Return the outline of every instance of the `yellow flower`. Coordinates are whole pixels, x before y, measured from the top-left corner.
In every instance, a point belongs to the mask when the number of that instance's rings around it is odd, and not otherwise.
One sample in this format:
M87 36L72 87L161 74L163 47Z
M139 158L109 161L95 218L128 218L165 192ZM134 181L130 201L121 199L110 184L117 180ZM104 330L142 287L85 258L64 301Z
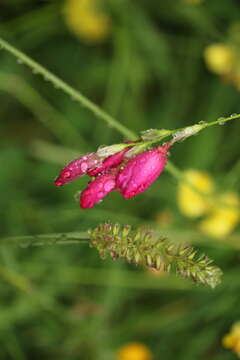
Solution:
M196 5L200 4L205 0L183 0L185 3L190 4Z
M218 201L216 207L213 208L211 214L205 219L201 222L199 227L201 231L210 236L218 238L223 238L231 233L239 221L240 219L240 211L239 207L240 203L239 199L238 194L231 192L219 196Z
M222 43L217 43L210 45L205 49L204 54L205 61L208 68L210 70L215 73L219 75L227 75L231 73L234 67L235 59L235 53L232 48L232 47L226 44Z
M232 327L229 333L224 336L222 340L222 343L224 347L231 349L239 356L240 356L240 322L236 322Z
M97 0L66 0L64 9L64 13L65 21L70 30L77 36L83 39L87 43L98 43L103 41L109 35L110 31L110 22L109 18L98 9L97 4Z
M200 216L204 214L209 210L210 206L209 202L206 196L199 194L186 183L180 183L178 187L178 203L179 207L183 214L189 217L195 218ZM206 195L212 195L214 188L214 183L212 178L205 172L200 171L196 170L188 170L184 172L185 179L199 191Z
M117 360L152 360L152 354L150 350L143 344L139 343L135 342L137 343L130 343L123 346L118 350L117 355Z

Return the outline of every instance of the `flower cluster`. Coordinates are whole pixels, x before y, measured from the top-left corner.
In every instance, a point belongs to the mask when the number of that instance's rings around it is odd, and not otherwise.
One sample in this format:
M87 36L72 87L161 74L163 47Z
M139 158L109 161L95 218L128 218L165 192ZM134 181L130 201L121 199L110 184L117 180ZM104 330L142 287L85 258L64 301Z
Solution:
M91 44L95 44L101 42L106 39L110 32L111 26L110 20L107 15L100 11L97 0L66 0L64 11L64 15L66 23L70 30L77 36L87 43Z
M190 169L184 172L185 182L179 184L178 191L178 205L183 214L191 218L196 218L206 216L199 222L199 229L207 235L217 238L223 238L230 234L239 222L240 218L240 212L239 208L240 204L240 200L238 194L234 192L217 193L213 178L205 172L192 169ZM195 188L194 190L191 185Z
M157 178L163 170L167 161L168 151L171 145L168 144L156 147L153 149L140 153L129 158L128 154L132 149L134 145L128 146L125 144L121 145L115 145L115 149L124 148L108 156L108 148L114 152L114 146L104 148L104 152L101 149L97 152L88 154L74 160L62 169L55 181L55 186L61 186L74 180L85 174L93 178L89 183L86 189L81 192L80 199L80 204L81 208L91 208L98 203L109 193L115 190L119 190L122 196L127 199L133 197L147 189Z
M224 347L231 349L239 356L240 356L240 322L236 322L232 327L230 332L223 337L222 342Z
M104 259L110 255L114 259L123 259L130 263L142 266L151 269L160 270L165 272L169 272L173 266L178 275L184 278L190 279L196 283L209 286L213 288L217 286L221 281L222 271L216 266L212 264L212 260L202 253L199 257L196 250L191 246L172 242L166 238L162 237L156 232L139 229L134 232L128 224L122 227L118 224L107 224L100 224L97 228L89 230L90 240L90 246L97 248L101 257Z

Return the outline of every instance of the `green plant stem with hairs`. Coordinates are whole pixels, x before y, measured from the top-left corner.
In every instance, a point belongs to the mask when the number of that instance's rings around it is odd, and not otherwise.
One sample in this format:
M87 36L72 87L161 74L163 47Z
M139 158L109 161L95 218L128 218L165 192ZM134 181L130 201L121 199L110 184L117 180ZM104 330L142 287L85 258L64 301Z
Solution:
M86 241L90 238L87 232L70 232L68 233L58 233L46 234L22 236L18 236L6 237L1 239L1 246L15 246L26 247L35 246L58 245L62 245L77 244L77 245L88 242Z
M107 122L108 125L116 129L126 137L134 140L136 137L135 133L130 130L112 117L82 94L69 85L58 77L49 71L25 54L14 47L4 40L0 38L0 48L4 49L10 53L17 58L20 63L24 64L30 67L34 73L42 75L45 80L51 82L55 88L59 88L60 89L67 94L74 100L79 102L83 106L90 110L95 115L99 118Z
M0 38L0 47L10 53L18 59L19 63L25 64L31 68L34 73L42 75L44 79L52 83L54 87L61 89L64 92L85 107L90 111L97 117L103 120L110 126L114 128L118 131L124 136L128 138L133 140L137 139L137 134L123 125L117 120L103 110L101 108L86 97L78 90L75 89L57 76L51 72L22 52L11 45L6 41ZM218 119L214 121L207 123L202 123L202 128L207 128L214 125L222 125L227 122L236 119L240 119L240 114L235 114L228 117ZM165 136L161 136L161 139L172 135L177 132L184 130L184 129L188 127L173 130L169 130L169 134Z

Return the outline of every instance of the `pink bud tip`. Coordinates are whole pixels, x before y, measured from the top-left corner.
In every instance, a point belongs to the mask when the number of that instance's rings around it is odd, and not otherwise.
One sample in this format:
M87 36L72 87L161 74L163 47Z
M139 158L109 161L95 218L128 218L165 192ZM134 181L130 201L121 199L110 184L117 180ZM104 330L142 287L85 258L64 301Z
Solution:
M86 155L85 155L74 160L67 165L61 170L59 175L55 180L54 182L56 186L61 186L67 183L71 182L75 180L84 174L86 174L89 169L97 166L101 161L96 154L97 153L90 153Z
M90 182L85 190L83 190L80 196L80 207L84 209L87 208L91 208L96 204L100 202L108 193L116 189L116 175L112 173L107 173L105 174L99 175L96 179Z
M136 156L128 162L126 166L119 173L117 177L117 186L121 193L124 198L131 198L144 191L154 182L164 169L167 161L167 152L170 146L171 145L167 144L142 153Z
M88 173L89 176L95 176L98 174L99 174L108 169L116 167L123 161L124 155L129 149L129 147L128 147L119 152L115 153L115 154L110 156L106 158L100 166L90 170Z

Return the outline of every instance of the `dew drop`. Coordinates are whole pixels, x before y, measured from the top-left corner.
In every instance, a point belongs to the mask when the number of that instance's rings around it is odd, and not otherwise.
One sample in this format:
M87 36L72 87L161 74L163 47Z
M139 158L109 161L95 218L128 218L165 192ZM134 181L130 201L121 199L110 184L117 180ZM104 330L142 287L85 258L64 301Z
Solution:
M68 179L71 175L71 172L69 171L65 171L67 172L64 172L62 176L63 176L64 179Z
M106 192L110 191L114 188L115 184L115 181L114 180L111 180L107 181L104 185L104 189Z
M33 69L32 72L34 74L38 74L39 73L37 69Z
M207 122L205 121L199 121L198 124L205 124Z
M23 60L21 59L17 59L17 63L19 64L23 64Z
M98 198L102 199L104 196L104 192L98 192L97 197Z
M224 117L220 117L219 119L218 117L219 125L224 125L225 123L225 118Z
M235 117L239 115L236 113L234 113L229 116L231 117Z
M83 162L80 166L80 167L82 171L82 172L86 172L88 168L88 164L85 162Z

